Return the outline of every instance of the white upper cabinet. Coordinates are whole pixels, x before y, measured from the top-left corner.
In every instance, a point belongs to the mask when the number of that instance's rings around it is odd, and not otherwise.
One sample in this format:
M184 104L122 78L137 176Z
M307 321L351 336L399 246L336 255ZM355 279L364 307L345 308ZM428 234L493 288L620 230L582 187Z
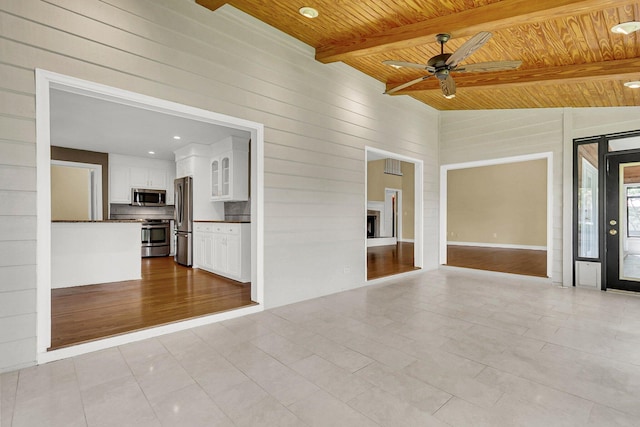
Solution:
M111 203L131 203L130 168L127 166L109 163L109 192L110 194L109 199Z
M168 161L113 154L109 154L109 183L110 203L131 203L131 188L138 188L166 190L167 198L167 204L173 204L174 200L174 194L173 183L175 176L175 162Z
M130 167L130 183L132 188L167 189L168 171L166 168L162 169L153 167L152 168L142 167Z
M211 201L247 201L249 198L249 141L246 139L232 136L212 145L212 155L210 171L211 175L210 179L211 183Z

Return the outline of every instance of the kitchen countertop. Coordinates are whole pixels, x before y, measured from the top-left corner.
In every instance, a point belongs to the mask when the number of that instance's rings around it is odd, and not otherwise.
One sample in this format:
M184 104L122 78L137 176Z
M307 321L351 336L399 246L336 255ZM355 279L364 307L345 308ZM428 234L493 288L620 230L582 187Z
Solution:
M251 221L231 220L195 220L192 222L197 223L251 223Z

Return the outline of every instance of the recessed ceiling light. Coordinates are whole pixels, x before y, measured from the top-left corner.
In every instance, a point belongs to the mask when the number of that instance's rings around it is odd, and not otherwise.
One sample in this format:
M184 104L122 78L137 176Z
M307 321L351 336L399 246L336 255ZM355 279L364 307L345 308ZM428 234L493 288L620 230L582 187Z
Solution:
M315 18L319 16L319 12L315 9L310 7L303 7L299 9L299 13L304 16L311 19Z
M630 22L621 23L616 25L611 28L611 31L615 33L628 35L636 31L640 30L640 22L636 21L628 21Z
M174 138L172 139L179 140L181 139L181 137L177 135L172 137Z
M624 83L624 86L635 89L640 88L640 81L632 81Z
M153 151L149 151L148 154L153 155L156 153Z

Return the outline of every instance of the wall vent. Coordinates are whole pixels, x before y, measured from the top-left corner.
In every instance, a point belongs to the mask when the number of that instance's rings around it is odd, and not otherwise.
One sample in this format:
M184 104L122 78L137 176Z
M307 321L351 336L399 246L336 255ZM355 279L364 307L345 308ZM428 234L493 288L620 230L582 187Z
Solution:
M401 169L401 161L396 159L387 158L385 161L384 173L394 175L401 176L403 175Z

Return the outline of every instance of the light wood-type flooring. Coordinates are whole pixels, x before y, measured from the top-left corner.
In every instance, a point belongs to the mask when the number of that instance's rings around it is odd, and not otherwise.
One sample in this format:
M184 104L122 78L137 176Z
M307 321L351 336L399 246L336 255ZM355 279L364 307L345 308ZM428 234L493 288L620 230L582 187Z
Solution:
M477 247L469 246L447 245L447 265L452 266L507 273L541 277L547 277L547 252L540 250Z
M399 242L395 245L391 245L372 247L367 248L367 279L370 280L378 278L420 269L414 266L414 244L410 242Z
M175 263L172 257L142 258L142 280L136 280L57 289L52 289L52 344L50 349L54 349L173 322L234 309L252 304L250 284L243 284L197 269L188 268Z

